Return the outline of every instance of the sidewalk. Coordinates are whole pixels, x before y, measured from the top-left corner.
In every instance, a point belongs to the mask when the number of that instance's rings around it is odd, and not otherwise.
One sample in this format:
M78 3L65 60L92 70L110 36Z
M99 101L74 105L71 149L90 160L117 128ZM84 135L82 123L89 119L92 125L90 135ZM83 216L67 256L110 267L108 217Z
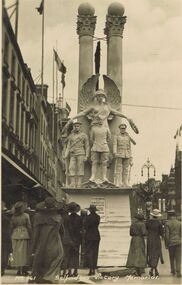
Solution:
M130 275L123 277L116 275L111 276L107 275L108 276L104 276L97 274L96 276L90 277L88 275L88 269L79 269L79 276L75 278L68 278L66 279L60 278L58 284L181 284L181 278L176 278L170 274L170 269L168 252L165 248L163 242L162 243L164 262L165 262L163 265L159 263L158 270L160 275L157 279L149 277L149 268L146 269L142 277L137 277ZM27 284L30 277L16 276L16 270L6 270L5 275L1 279L1 284ZM117 270L117 268L111 268L112 271ZM121 266L118 270L122 270ZM108 271L109 273L109 268Z

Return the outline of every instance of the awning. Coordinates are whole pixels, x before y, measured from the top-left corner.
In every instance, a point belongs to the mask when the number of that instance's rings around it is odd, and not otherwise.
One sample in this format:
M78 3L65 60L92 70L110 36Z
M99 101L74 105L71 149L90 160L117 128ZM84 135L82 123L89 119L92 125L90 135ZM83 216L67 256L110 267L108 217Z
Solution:
M30 190L29 191L33 190L40 189L46 192L50 195L54 197L56 196L56 193L54 193L39 183L41 182L39 182L29 174L21 167L9 157L5 154L2 151L2 157L4 161L4 167L2 175L2 177L4 181L3 187L15 187L22 186L25 190L25 188ZM18 177L18 182L14 179ZM7 180L11 180L10 181L8 184Z
M38 184L40 183L36 180L25 171L11 159L6 155L3 153L2 152L2 157L7 161L14 167L24 175L30 179L36 184Z

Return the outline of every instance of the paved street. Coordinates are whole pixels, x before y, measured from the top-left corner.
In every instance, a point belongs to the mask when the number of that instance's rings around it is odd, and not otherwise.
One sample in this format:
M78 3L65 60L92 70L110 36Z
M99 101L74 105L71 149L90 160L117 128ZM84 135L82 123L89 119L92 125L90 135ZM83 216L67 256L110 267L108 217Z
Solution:
M83 283L90 284L96 283L99 284L107 284L111 283L118 284L169 284L181 284L181 279L179 278L174 277L170 274L170 270L168 252L164 247L164 244L163 246L163 254L165 263L162 266L159 262L159 266L158 268L160 275L157 279L153 279L149 278L149 270L147 267L145 274L141 277L128 276L124 277L114 276L106 276L104 277L100 275L99 274L94 277L89 277L87 276L88 272L88 270L84 269L79 270L80 277L76 278L60 279L58 284L85 284ZM3 284L24 284L28 283L28 277L26 277L16 276L16 270L7 270L6 275L2 277L1 282Z

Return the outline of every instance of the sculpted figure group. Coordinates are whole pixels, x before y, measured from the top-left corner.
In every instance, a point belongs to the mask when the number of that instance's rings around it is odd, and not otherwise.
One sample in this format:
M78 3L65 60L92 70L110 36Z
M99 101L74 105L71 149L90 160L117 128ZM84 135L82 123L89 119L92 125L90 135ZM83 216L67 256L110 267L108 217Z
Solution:
M127 120L134 131L138 134L138 130L133 121L125 116L120 112L112 108L107 102L107 96L105 90L99 89L94 94L90 106L79 113L72 119L68 121L63 131L64 133L67 131L71 124L73 124L73 129L69 135L67 141L67 145L65 153L65 158L68 162L68 174L70 183L69 187L81 187L83 181L84 171L84 164L90 157L91 161L91 174L90 181L96 183L101 183L107 181L108 183L107 174L107 167L109 159L109 154L112 152L115 160L114 183L117 186L128 186L129 169L132 165L131 147L131 143L136 144L126 132L126 124L119 124L120 133L119 135L115 135L113 139L113 151L109 148L112 144L112 140L108 122L109 116L118 116ZM77 120L82 117L88 118L90 121L90 129L88 135L81 130L81 123ZM99 173L99 179L97 178Z

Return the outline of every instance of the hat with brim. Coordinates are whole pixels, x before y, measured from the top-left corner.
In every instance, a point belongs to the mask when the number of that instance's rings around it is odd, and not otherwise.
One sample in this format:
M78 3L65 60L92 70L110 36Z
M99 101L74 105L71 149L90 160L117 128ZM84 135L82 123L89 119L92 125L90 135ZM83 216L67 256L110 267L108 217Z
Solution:
M150 214L155 217L161 217L161 214L159 209L153 209L153 210Z
M144 215L140 213L136 213L134 216L134 218L138 219L139 220L144 220Z
M89 208L85 208L88 209L90 211L99 211L99 209L97 209L96 205L92 204L90 204Z
M127 125L123 123L119 125L118 128L121 129L126 129L127 127Z
M104 90L102 89L97 90L94 94L93 97L94 98L98 96L102 96L106 98L107 98L107 96Z
M170 210L167 212L169 214L167 215L174 216L176 215L175 210Z
M81 125L83 123L79 122L76 118L74 121L73 119L73 125Z
M19 201L15 203L14 208L17 209L23 208L25 205L23 201Z
M68 205L68 212L72 213L76 213L80 211L81 207L80 209L80 205L78 205L78 204L74 202L70 202Z

